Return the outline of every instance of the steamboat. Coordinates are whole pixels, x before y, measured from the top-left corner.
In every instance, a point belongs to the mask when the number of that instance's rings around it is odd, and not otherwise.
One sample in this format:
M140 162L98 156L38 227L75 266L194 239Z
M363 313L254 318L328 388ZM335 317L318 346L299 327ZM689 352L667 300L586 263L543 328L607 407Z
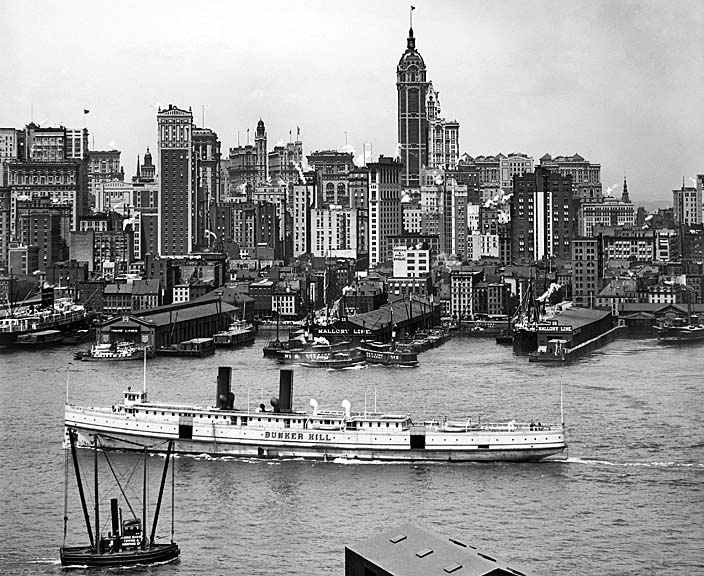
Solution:
M235 406L235 394L230 390L231 367L219 367L217 381L216 403L213 407L151 402L147 398L146 375L142 391L125 390L123 401L110 407L90 407L67 404L65 408L65 427L76 431L78 445L89 447L95 434L101 434L103 449L133 450L139 445L150 445L155 452L172 440L175 453L284 459L295 458L328 460L353 459L372 461L428 461L451 462L501 461L536 461L563 453L567 448L564 423L535 425L511 420L500 424L467 420L460 422L431 420L416 422L407 414L371 412L352 412L349 401L343 399L340 411L321 411L315 398L310 401L311 411L293 410L293 371L280 370L279 397L271 399L270 410L260 403L258 410Z
M26 337L19 340L21 344L29 334L51 330L56 330L63 333L83 327L89 320L84 306L77 304L70 298L61 298L54 300L48 301L41 304L25 306L13 309L0 318L0 346L14 346L20 337Z

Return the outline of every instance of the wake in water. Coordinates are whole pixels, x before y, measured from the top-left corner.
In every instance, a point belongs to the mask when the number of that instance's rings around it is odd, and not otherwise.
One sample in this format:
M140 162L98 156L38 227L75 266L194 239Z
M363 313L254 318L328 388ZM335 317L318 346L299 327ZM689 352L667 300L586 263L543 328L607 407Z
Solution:
M648 462L614 462L606 460L587 459L575 458L568 458L564 461L569 464L576 464L602 466L625 467L661 468L665 469L688 468L704 468L704 463L678 462L672 461L662 462L658 461Z

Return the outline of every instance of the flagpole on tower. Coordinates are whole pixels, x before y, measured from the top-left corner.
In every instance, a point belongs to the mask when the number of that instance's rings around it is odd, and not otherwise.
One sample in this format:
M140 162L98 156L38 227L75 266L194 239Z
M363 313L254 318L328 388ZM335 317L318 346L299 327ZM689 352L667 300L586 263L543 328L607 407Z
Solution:
M412 13L415 8L415 7L411 5L410 8L409 15L409 19L410 29L412 29Z

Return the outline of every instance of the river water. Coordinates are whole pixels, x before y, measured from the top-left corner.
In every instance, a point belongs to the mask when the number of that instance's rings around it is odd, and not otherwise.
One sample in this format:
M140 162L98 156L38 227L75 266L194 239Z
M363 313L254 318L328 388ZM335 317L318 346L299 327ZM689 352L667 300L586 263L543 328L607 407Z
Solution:
M435 533L456 538L509 561L513 567L530 574L652 574L657 575L704 574L704 429L702 425L704 346L667 347L650 340L619 340L568 367L531 364L492 340L456 338L421 355L419 368L401 369L374 367L336 371L294 367L294 406L304 410L313 396L323 409L339 409L342 398L350 399L353 410L372 409L376 398L379 411L410 413L418 419L438 417L559 421L561 386L570 453L565 461L518 464L383 464L342 462L270 461L178 457L176 461L175 539L182 549L181 562L166 566L132 569L128 573L190 574L311 575L344 573L344 548L404 522L413 522ZM67 379L71 403L108 406L120 400L123 388L142 386L142 363L83 363L73 360L73 348L60 348L40 352L0 351L0 574L59 574L58 552L63 536L65 454L62 425ZM256 405L278 391L278 364L262 357L262 338L252 348L218 352L208 359L155 358L147 363L150 400L214 404L217 366L232 366L237 406ZM73 476L69 485L69 544L87 541ZM169 497L160 520L160 534L168 537L171 521ZM117 453L114 466L135 467L139 455ZM85 475L91 473L92 453L79 451ZM158 481L161 459L152 456L154 475Z

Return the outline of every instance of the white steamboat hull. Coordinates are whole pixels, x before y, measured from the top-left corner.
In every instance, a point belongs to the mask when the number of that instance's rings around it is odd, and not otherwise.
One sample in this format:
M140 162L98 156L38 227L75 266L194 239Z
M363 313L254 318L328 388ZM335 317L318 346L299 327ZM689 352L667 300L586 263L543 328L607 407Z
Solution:
M451 462L513 461L535 461L560 454L566 449L564 430L506 432L485 430L457 433L452 432L428 431L424 433L373 434L342 431L304 429L287 431L217 425L194 427L191 439L179 438L179 424L127 422L126 427L120 419L107 417L92 417L88 414L71 415L67 412L66 425L78 431L78 445L87 447L92 445L91 434L100 433L103 448L122 450L142 450L145 445L153 452L165 451L169 440L174 440L174 452L184 454L260 458L292 459L296 458L326 460L349 459L368 461L428 461Z

